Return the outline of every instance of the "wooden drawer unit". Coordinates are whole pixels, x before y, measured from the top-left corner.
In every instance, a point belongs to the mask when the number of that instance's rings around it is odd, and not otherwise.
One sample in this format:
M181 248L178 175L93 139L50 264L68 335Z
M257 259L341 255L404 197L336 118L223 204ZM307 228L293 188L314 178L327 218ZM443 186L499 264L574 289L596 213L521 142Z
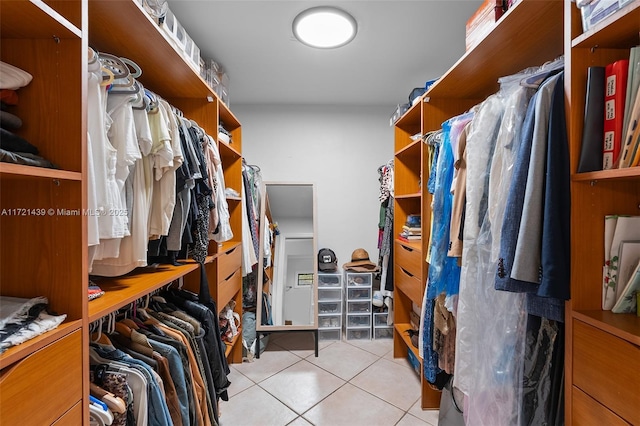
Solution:
M640 370L637 365L640 358L640 348L633 344L580 321L573 319L573 383L588 395L631 424L640 424ZM595 422L596 418L590 420Z
M572 390L572 424L584 426L590 425L597 426L603 425L612 426L628 426L628 423L576 387L574 386Z
M408 271L402 266L396 263L394 267L394 274L395 286L399 289L412 301L420 305L422 304L423 294L423 286L419 276L414 275Z
M0 372L0 424L7 425L31 424L36 425L49 425L58 419L82 399L83 362L82 357L82 332L78 330L46 346Z
M423 267L423 258L421 250L403 245L403 244L396 242L396 245L394 254L396 258L395 263L400 266L419 280L421 279Z
M218 310L222 310L227 303L241 290L242 286L242 277L241 268L237 268L235 272L232 272L230 276L226 279L217 283L217 293L216 302Z
M72 408L60 417L54 424L54 426L76 426L82 424L82 403L80 402L75 404Z
M217 278L218 284L229 278L237 269L241 267L241 262L242 250L241 245L236 245L236 246L219 255L217 258Z

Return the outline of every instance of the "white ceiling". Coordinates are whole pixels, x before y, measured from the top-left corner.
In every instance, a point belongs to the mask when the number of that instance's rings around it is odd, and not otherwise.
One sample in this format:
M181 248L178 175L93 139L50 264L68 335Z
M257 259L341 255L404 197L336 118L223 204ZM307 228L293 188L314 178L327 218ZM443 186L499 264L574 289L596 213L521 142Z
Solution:
M405 102L413 87L423 87L426 81L440 76L464 53L465 22L482 5L482 0L464 1L460 0L366 1L271 1L168 0L169 7L201 50L201 57L214 59L226 70L230 80L230 104L317 104L386 105L392 109L396 104ZM318 5L336 6L352 14L358 23L358 33L353 42L341 48L324 50L310 48L294 39L291 27L294 17L303 10Z

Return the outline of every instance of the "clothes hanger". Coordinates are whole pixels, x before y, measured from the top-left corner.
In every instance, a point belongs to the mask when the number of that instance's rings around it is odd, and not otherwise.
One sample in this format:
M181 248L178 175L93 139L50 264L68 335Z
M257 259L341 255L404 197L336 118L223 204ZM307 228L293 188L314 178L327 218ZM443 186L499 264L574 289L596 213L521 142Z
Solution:
M155 113L158 111L159 105L158 96L153 92L145 88L144 91L144 95L147 100L149 105L148 108L148 112L151 113Z
M114 418L113 413L109 409L105 410L96 403L89 403L89 409L90 425L93 426L112 425Z
M114 79L121 79L125 78L130 75L130 71L126 64L119 58L113 55L106 53L97 53L97 54L102 66L110 70L114 75Z
M132 77L137 79L138 78L142 75L142 70L140 66L136 63L128 58L124 57L120 57L120 59L129 69L130 73Z
M131 337L131 333L132 331L130 327L126 325L121 321L118 321L115 325L115 330L120 334L130 339Z
M95 63L98 59L98 55L96 51L93 48L89 47L88 48L88 64L92 64Z
M521 86L531 88L537 89L547 78L558 73L564 69L564 55L554 60L546 63L541 66L538 71L524 78L520 82Z
M126 405L125 401L121 398L111 393L94 383L90 383L90 391L92 395L107 405L108 408L114 412L121 414L126 412Z
M127 318L120 321L120 322L128 327L132 330L136 330L140 328L138 324L132 319Z
M103 80L100 84L100 86L108 86L112 84L115 79L114 73L110 70L107 68L103 66L101 66L101 71L103 72ZM107 74L106 77L104 74Z

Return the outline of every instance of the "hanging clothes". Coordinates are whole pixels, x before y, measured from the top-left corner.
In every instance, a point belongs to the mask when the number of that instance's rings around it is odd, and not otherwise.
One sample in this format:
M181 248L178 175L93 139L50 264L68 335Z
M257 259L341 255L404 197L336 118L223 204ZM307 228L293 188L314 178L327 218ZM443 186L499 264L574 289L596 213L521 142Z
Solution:
M379 264L382 266L380 276L381 290L385 291L387 295L391 295L394 288L394 274L393 268L388 265L393 265L394 233L393 223L394 207L394 161L390 160L389 162L378 169L380 186L379 200L381 204L380 206L379 241Z

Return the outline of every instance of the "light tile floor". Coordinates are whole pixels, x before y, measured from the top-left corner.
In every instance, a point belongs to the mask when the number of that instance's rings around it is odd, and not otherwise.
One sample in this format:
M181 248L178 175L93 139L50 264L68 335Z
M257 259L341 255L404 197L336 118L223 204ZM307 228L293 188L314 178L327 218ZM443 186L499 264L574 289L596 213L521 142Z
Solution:
M438 410L423 411L420 407L420 380L406 359L393 359L393 343L391 339L364 341L320 341L319 357L314 357L313 334L307 333L276 333L271 335L267 349L254 362L231 365L229 400L220 402L220 426L340 426L394 426L438 426Z

